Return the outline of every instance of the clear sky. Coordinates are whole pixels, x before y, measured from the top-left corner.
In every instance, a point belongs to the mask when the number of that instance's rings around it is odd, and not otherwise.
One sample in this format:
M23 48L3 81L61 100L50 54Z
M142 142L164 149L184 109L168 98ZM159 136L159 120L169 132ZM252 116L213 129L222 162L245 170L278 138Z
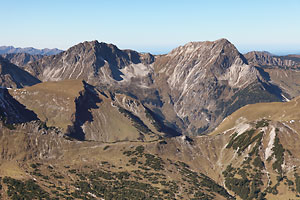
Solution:
M129 48L144 52L148 51L154 53L165 53L177 46L193 41L215 40L221 38L227 38L242 52L253 50L265 50L275 53L300 53L300 0L0 0L0 9L1 25L0 34L0 45L12 45L16 47L55 48L66 49L82 41L96 40L116 44L120 49Z

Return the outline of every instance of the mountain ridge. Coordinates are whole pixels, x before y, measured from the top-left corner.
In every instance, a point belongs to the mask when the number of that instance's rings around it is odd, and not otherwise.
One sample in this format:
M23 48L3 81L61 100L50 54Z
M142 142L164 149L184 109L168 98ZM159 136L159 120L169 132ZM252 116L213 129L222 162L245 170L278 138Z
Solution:
M33 55L26 53L7 53L9 54L4 54L0 55L1 56L5 59L9 60L12 63L22 68L23 67L30 62L33 62L38 60L42 58L43 56L39 54Z
M244 55L251 64L264 66L265 67L278 67L282 68L286 67L293 68L299 68L300 66L300 61L297 57L297 55L277 56L265 51L252 51L245 54Z

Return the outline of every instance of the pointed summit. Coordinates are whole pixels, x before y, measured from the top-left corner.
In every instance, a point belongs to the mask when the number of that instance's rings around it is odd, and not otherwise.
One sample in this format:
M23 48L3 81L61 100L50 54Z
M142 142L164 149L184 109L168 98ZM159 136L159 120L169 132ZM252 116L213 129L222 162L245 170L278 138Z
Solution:
M229 67L235 64L242 65L246 65L247 61L242 54L238 51L236 47L226 39L220 39L215 41L195 42L190 42L184 45L174 49L167 55L168 59L164 58L163 62L158 60L155 64L158 69L163 71L167 70L169 74L173 73L178 78L171 79L169 83L174 86L175 82L179 83L181 78L186 79L187 73L180 73L178 70L186 72L191 72L191 69L194 74L198 74L196 72L202 71L206 68L205 73L210 76L214 76L219 77L223 75Z

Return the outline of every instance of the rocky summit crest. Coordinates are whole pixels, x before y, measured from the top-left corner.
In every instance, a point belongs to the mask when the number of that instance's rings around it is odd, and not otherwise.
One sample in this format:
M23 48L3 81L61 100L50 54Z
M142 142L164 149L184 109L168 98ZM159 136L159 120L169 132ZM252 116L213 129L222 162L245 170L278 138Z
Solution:
M147 65L152 63L154 59L151 54L141 54L131 50L120 50L114 45L96 41L89 42L84 42L74 46L62 53L51 57L46 57L36 62L30 64L25 67L27 71L29 71L43 81L55 81L69 79L83 79L92 84L109 84L116 81L122 81L124 74L122 71L126 66L137 65Z

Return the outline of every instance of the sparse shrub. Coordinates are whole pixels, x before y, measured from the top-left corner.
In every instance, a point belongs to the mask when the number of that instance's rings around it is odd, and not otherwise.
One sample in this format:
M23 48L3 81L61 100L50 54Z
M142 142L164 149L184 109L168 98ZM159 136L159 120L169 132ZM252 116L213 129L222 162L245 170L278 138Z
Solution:
M110 146L108 145L103 148L104 151L108 149Z

